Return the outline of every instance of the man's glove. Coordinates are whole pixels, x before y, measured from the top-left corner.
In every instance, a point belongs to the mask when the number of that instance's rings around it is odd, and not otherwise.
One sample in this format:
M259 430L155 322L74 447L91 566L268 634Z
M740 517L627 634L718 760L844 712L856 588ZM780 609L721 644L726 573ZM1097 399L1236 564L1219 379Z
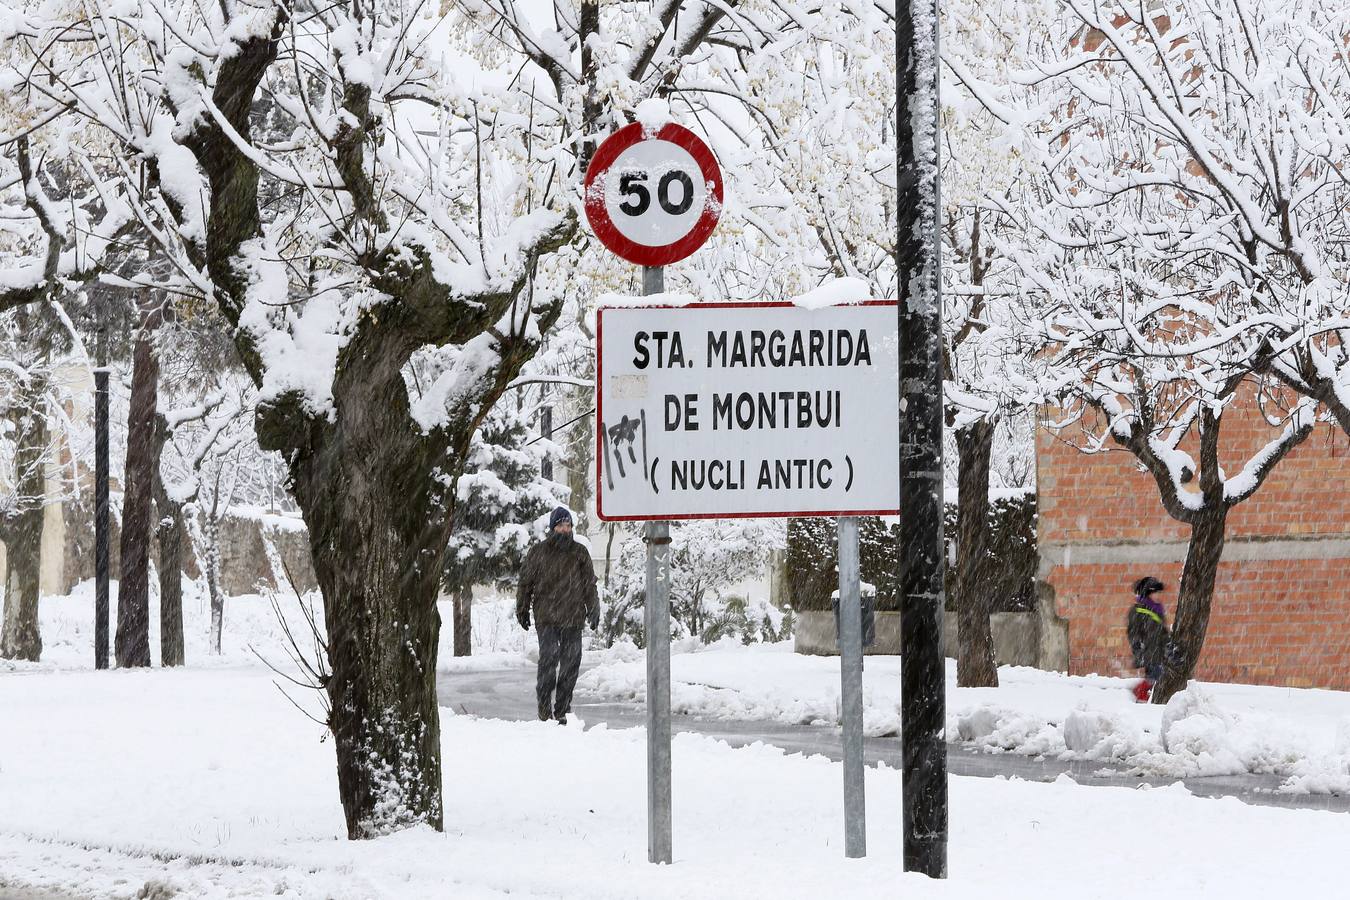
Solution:
M523 610L518 612L517 617L519 623L522 628L527 631L530 629L531 623L531 618L528 610Z
M597 631L599 626L599 621L600 617L598 608L592 608L588 614L587 622L592 631Z

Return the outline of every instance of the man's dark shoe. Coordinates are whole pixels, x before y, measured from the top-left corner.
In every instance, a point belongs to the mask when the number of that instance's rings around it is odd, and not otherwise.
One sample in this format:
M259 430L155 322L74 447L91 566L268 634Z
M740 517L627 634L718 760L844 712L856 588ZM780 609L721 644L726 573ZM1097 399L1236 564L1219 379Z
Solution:
M557 722L561 725L567 725L567 714L564 712L556 715Z
M540 721L548 721L553 718L550 713L547 707L540 706L538 709L538 717Z

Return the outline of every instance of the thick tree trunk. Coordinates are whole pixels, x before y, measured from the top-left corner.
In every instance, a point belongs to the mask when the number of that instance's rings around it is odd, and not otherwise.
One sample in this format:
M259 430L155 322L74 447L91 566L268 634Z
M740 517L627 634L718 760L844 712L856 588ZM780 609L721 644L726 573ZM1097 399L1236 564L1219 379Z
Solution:
M6 523L3 535L7 550L8 565L4 587L3 627L0 631L0 657L35 662L40 659L42 648L38 615L39 601L40 571L38 556L41 539L41 515L39 509L37 529L16 520Z
M156 462L154 483L156 514L156 538L159 550L159 564L161 666L179 666L185 664L185 647L183 631L182 594L182 538L183 530L182 507L170 498L160 476L158 462ZM163 441L159 440L158 447L162 451Z
M119 667L149 666L151 662L149 642L149 546L151 537L152 495L156 454L155 420L158 368L151 339L144 329L133 351L133 368L124 481L120 549L120 576L115 647L116 662Z
M185 645L183 627L182 584L182 519L181 506L167 502L160 509L156 535L160 554L159 583L160 590L161 666L180 666L185 664Z
M17 510L3 522L1 534L6 545L7 573L5 584L3 623L0 627L0 657L38 662L42 649L39 620L40 559L45 503L44 459L48 441L45 412L20 409L10 419L14 423L16 443L15 459Z
M322 509L306 495L316 575L323 593L328 634L330 725L335 737L340 794L351 839L372 837L422 823L442 828L440 734L435 675L440 621L436 604L441 555L408 530L419 526L404 520L405 508L394 509L382 492L375 502L363 502L352 491L330 494Z
M462 588L455 591L453 595L453 655L457 657L470 656L472 652L472 588Z
M477 421L470 421L452 449L438 431L430 436L413 422L406 404L406 388L397 367L375 350L339 374L334 393L339 408L335 422L313 439L314 450L291 457L292 488L307 522L316 577L323 596L327 631L329 724L334 736L340 794L350 839L368 838L424 823L440 831L443 822L439 711L435 680L440 624L437 602L453 507L454 485Z
M1192 523L1189 544L1178 594L1176 614L1171 636L1180 656L1177 666L1170 663L1165 667L1163 676L1154 689L1152 699L1153 703L1164 704L1177 693L1185 689L1194 672L1204 644L1211 610L1217 572L1224 548L1227 508L1220 505Z
M958 430L956 440L959 455L958 486L958 523L955 589L955 603L958 613L958 685L964 687L998 687L998 676L991 629L990 615L994 606L993 581L990 577L989 544L989 477L995 429L994 424L981 420Z

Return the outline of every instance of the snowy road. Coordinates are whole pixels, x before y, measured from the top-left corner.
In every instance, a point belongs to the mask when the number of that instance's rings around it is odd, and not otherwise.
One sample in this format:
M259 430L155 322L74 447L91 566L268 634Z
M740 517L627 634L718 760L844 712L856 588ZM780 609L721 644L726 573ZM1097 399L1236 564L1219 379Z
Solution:
M1168 785L1177 779L1140 777L1127 774L1125 769L1096 762L1039 759L1008 753L990 753L951 743L947 756L950 774L983 777L1005 777L1047 782L1066 774L1081 784L1099 786ZM484 670L441 671L437 680L441 703L459 712L482 717L527 721L535 719L533 666ZM761 742L792 752L823 755L837 761L841 755L841 737L838 729L767 721L714 720L675 715L671 730L699 733L738 746ZM1208 797L1230 796L1257 805L1350 812L1350 796L1275 793L1275 789L1284 779L1275 775L1241 775L1183 779L1183 783L1194 795ZM578 689L572 709L588 729L602 723L611 728L643 727L646 718L641 704L596 702ZM867 738L864 745L867 763L900 768L900 741L896 738Z

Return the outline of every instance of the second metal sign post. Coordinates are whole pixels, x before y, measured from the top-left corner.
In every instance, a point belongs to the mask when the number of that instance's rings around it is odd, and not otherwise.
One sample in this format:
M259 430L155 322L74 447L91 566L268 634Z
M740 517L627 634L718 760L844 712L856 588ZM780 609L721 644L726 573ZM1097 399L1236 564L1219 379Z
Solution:
M649 862L669 864L673 861L670 681L670 522L665 520L650 520L646 527L646 593L644 607L644 623L647 640L646 655L647 684L646 713L648 764L648 840ZM643 270L644 295L661 294L664 290L664 273L661 267L650 267Z

